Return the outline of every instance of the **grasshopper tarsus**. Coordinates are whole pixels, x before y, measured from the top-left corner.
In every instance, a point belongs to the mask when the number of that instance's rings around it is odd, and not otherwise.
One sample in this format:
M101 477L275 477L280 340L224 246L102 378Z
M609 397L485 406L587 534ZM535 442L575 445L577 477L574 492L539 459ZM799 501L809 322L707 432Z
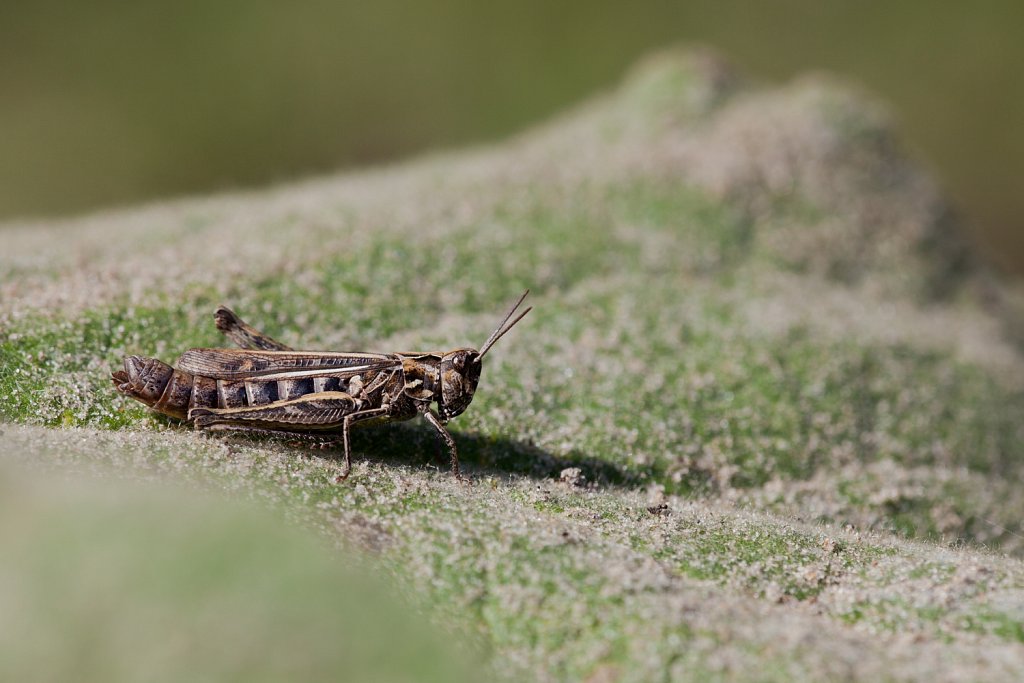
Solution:
M352 468L350 460L346 460L341 473L334 478L334 483L338 484L342 483L347 480L351 473Z
M219 306L214 316L216 326L238 349L192 349L182 354L175 368L156 359L129 355L124 361L124 368L110 375L117 390L164 414L190 422L197 430L237 432L313 440L320 449L342 442L344 453L343 472L336 481L344 481L351 472L350 429L355 426L406 420L421 414L449 450L452 475L463 481L455 441L444 425L469 407L479 382L483 356L532 309L528 308L513 317L529 290L517 300L480 349L462 348L446 352L408 353L359 353L296 351L249 325L227 307Z

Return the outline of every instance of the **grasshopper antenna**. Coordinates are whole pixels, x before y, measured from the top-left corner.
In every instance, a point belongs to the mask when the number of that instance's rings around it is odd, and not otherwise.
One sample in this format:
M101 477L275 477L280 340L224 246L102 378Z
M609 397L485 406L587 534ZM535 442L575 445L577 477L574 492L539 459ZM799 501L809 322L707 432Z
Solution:
M478 358L482 359L489 349L517 323L528 313L532 310L532 306L524 310L510 323L508 322L529 293L528 288L517 300L481 348L479 352Z

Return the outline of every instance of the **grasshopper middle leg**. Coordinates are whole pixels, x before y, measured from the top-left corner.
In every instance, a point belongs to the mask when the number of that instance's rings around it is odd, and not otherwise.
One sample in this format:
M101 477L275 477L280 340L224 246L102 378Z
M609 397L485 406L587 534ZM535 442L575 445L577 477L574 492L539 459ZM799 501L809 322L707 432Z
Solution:
M378 408L370 409L346 415L343 421L342 428L342 435L345 461L342 473L334 480L339 483L345 480L350 475L351 467L350 430L353 424L362 421L383 417L389 414L388 408Z

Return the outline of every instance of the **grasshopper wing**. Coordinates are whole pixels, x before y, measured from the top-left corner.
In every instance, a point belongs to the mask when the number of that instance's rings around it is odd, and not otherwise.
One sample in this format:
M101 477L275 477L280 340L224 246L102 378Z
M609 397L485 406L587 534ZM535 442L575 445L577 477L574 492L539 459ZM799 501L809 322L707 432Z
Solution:
M299 351L271 351L240 349L201 348L188 350L178 360L177 367L186 373L217 379L238 380L250 378L259 378L265 380L279 380L313 378L318 376L347 377L401 368L402 362L398 355L388 354Z

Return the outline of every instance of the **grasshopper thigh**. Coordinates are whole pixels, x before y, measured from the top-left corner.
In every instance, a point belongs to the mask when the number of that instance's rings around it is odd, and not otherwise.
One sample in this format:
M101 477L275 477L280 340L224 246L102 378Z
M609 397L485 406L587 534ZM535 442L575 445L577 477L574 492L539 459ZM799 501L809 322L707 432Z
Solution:
M219 423L208 426L207 431L226 432L234 432L250 436L286 438L292 441L300 440L307 443L313 448L326 448L341 442L342 436L334 432L328 432L324 433L295 431L263 428L241 423Z
M216 328L242 349L263 350L290 351L290 347L279 342L246 323L230 309L224 306L219 306L214 315Z
M324 430L341 427L346 416L359 411L363 402L344 392L332 391L307 394L297 398L278 401L262 405L220 409L197 407L189 411L188 418L193 422L196 429L204 429L216 425L233 424L284 430L300 431L306 429Z

